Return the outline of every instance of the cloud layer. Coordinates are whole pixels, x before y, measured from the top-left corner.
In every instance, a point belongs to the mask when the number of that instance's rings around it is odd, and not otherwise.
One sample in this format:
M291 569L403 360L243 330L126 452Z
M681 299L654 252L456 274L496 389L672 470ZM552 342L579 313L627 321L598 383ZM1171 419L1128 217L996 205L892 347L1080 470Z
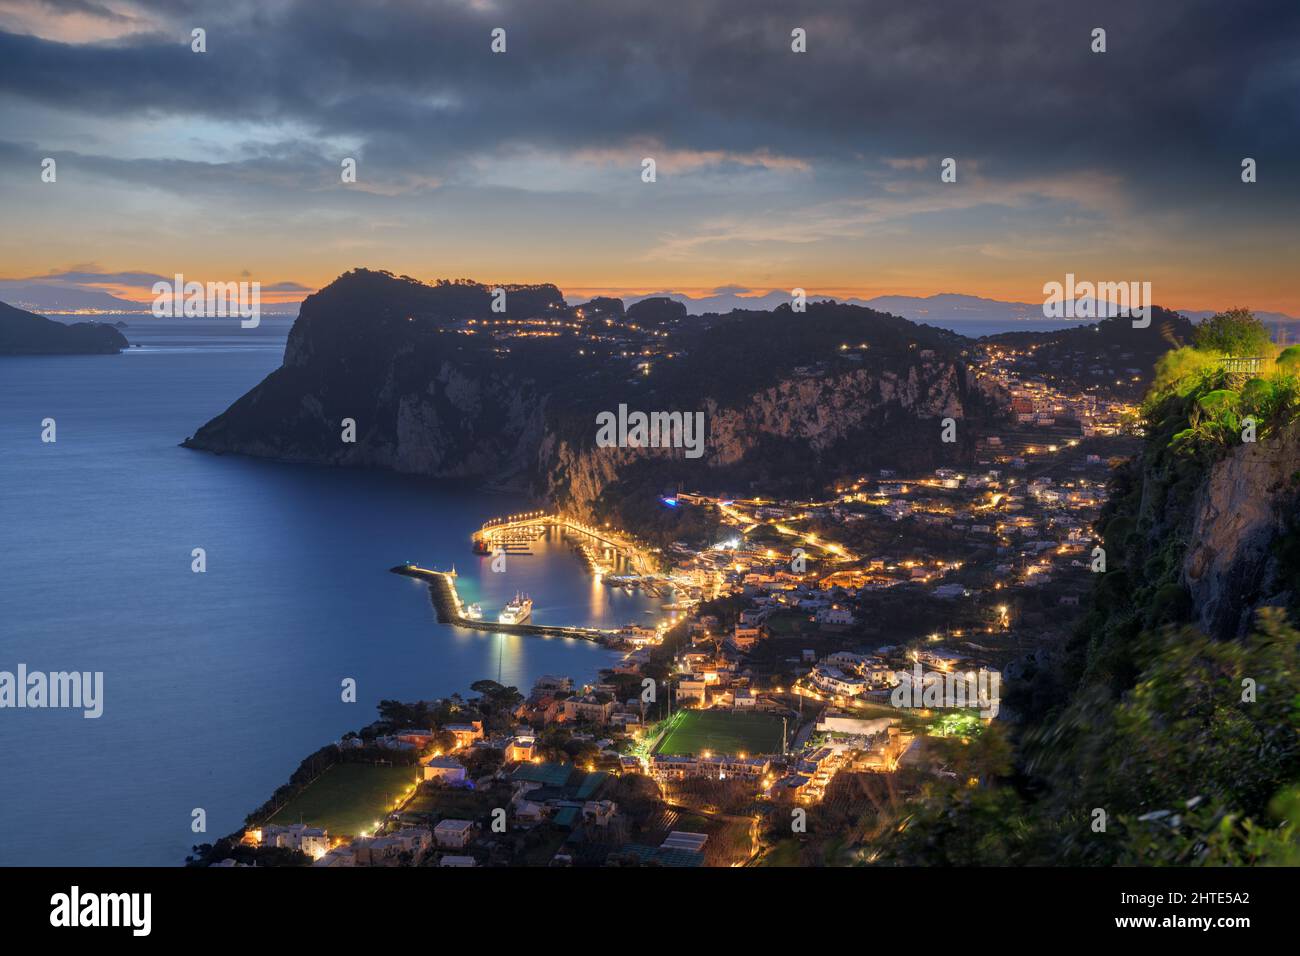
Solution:
M1281 1L1058 4L1017 0L988 4L759 0L704 0L678 5L583 2L285 0L230 3L0 0L0 195L36 242L0 246L15 276L96 260L110 270L255 270L316 284L351 265L612 287L814 286L864 292L962 290L1024 297L1067 269L1131 270L1179 287L1179 300L1253 294L1272 305L1300 308L1278 269L1293 253L1300 150L1300 6ZM59 162L57 193L36 178L42 157ZM1259 161L1259 183L1240 183L1242 157ZM342 186L339 162L357 159L358 183ZM957 159L958 183L939 182L942 158ZM790 52L792 28L807 30L807 54ZM507 30L507 53L490 52L490 30ZM657 160L658 182L641 183L641 159ZM190 52L192 28L207 31L207 53ZM1093 28L1106 28L1107 53L1091 52Z

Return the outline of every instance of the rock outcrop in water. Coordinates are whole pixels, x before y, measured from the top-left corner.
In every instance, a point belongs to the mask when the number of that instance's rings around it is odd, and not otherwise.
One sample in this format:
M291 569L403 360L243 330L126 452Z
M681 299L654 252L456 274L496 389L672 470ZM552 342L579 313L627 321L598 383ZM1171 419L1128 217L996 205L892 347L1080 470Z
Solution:
M602 494L633 474L641 481L746 487L753 481L816 481L841 469L880 465L919 467L968 460L980 425L1002 415L1007 396L972 381L961 357L961 337L858 307L811 303L807 312L736 312L671 332L623 323L616 309L585 316L567 306L555 286L506 286L507 313L493 313L491 288L464 282L429 285L383 273L356 270L306 300L290 334L283 365L184 443L189 447L300 462L377 468L440 477L474 477L496 486L526 490L588 515ZM595 447L595 415L622 405L646 411L704 411L708 435L702 456L692 461L679 449ZM940 418L962 420L956 444L939 442ZM355 421L355 443L342 440L345 418Z
M105 323L81 322L69 325L0 303L0 355L116 354L129 345L126 339L114 326Z

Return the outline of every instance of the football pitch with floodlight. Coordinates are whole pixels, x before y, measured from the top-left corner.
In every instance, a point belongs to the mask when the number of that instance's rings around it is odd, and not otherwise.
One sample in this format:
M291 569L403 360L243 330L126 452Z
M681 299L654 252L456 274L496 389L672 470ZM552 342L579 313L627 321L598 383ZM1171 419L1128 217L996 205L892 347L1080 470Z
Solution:
M671 725L654 753L669 756L701 755L706 753L760 755L780 754L782 750L783 718L771 714L715 710L684 710L673 716Z

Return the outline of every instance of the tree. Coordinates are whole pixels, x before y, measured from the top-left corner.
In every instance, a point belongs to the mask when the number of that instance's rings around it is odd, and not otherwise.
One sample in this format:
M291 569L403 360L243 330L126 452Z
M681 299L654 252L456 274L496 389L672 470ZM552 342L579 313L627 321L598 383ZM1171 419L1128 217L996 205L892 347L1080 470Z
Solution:
M955 781L934 780L880 839L881 862L909 865L1293 865L1300 857L1300 695L1295 694L1295 674L1300 671L1300 633L1278 608L1261 608L1253 634L1243 640L1214 640L1190 627L1149 630L1128 642L1137 656L1137 675L1119 696L1090 680L1061 713L1021 738L1016 765L996 723L968 745L952 740L934 741L936 755L956 773ZM1090 812L1104 807L1112 822L1104 834L1090 830Z
M593 741L571 739L564 744L564 750L572 763L576 766L586 768L595 764L600 759L600 750Z
M1293 345L1283 350L1278 356L1276 362L1279 369L1289 375L1295 375L1300 372L1300 346Z
M1230 356L1243 357L1253 357L1271 354L1271 337L1267 327L1247 308L1235 308L1217 314L1201 323L1195 330L1194 339L1196 348L1203 351L1218 351Z
M474 682L470 689L482 695L477 705L485 718L487 727L490 732L500 732L508 730L513 724L513 712L524 699L522 694L513 686L504 686L494 681L485 679Z
M472 779L476 779L492 774L499 770L504 761L504 755L502 751L485 747L479 747L471 749L460 758L465 765L468 776Z

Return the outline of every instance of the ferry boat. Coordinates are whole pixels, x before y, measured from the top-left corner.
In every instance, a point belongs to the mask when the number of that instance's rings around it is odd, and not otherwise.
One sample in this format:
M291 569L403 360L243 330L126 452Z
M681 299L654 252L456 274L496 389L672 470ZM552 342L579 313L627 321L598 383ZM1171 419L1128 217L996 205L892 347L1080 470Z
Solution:
M465 617L470 620L481 620L483 615L482 606L477 603L471 603L465 610Z
M517 594L514 600L507 605L500 614L498 619L499 623L512 624L518 624L526 622L530 617L533 603L529 597Z

